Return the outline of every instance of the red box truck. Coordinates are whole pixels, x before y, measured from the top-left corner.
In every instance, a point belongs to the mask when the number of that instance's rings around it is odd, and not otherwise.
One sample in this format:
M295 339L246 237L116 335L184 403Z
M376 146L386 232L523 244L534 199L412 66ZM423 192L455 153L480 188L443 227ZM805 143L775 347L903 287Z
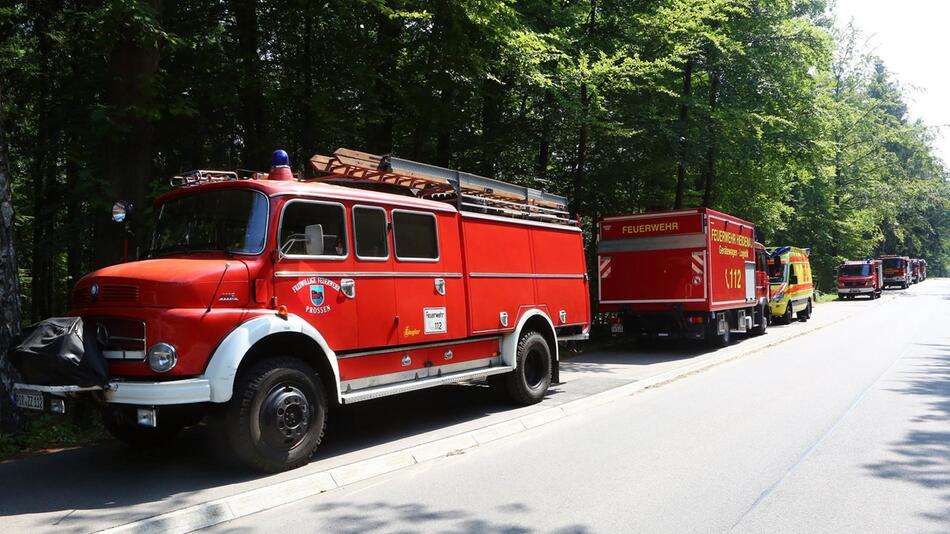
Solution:
M755 241L754 224L707 208L680 210L607 217L599 221L597 252L599 265L598 287L599 311L611 314L612 330L642 337L676 337L710 340L722 345L730 344L732 332L764 333L769 321L768 298L767 256L763 246Z

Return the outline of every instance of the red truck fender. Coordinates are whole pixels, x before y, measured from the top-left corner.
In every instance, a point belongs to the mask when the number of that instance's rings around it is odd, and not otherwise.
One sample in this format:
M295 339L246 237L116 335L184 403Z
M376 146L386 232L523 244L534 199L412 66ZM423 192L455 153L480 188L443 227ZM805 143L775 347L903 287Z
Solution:
M542 328L536 328L549 342L549 348L552 352L555 361L559 361L559 355L556 332L552 321L548 315L542 310L537 308L531 308L522 313L513 332L504 336L502 340L502 359L505 365L516 367L517 361L516 357L518 342L526 324L531 320L533 327L537 327L540 323L544 325Z
M284 333L295 333L305 336L317 344L323 353L309 356L325 359L326 367L332 371L333 377L324 377L332 380L334 385L332 394L336 394L337 402L341 401L339 389L340 374L335 353L330 349L323 336L311 324L294 314L290 314L285 318L280 317L271 311L264 315L258 316L243 323L230 332L215 350L205 371L201 378L208 379L211 389L210 402L221 403L229 401L232 395L236 376L244 358L255 344L271 336Z

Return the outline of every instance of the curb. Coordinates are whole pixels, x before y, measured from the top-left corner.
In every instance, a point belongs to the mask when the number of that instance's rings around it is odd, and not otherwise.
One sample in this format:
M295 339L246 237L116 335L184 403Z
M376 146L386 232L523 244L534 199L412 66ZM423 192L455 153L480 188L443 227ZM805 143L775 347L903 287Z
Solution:
M842 322L865 310L881 305L886 299L879 299L874 306L865 307L829 323L795 332L767 343L726 353L639 380L599 393L506 421L383 455L259 488L99 531L108 534L131 533L187 533L257 513L428 461L461 453L466 450L511 436L637 393L664 385Z

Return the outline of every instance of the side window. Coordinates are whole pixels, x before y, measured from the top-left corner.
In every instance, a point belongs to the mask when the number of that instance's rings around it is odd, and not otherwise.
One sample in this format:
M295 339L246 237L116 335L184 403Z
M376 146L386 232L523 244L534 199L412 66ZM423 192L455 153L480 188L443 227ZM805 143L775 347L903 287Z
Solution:
M290 201L284 207L280 224L279 244L281 254L293 256L325 256L342 258L348 255L347 239L345 228L345 211L342 205L308 201Z
M353 208L354 244L357 257L364 259L385 259L389 257L386 211L381 208L358 206Z
M394 230L395 251L397 259L406 260L438 260L439 254L435 215L429 213L409 212L393 210L392 214Z

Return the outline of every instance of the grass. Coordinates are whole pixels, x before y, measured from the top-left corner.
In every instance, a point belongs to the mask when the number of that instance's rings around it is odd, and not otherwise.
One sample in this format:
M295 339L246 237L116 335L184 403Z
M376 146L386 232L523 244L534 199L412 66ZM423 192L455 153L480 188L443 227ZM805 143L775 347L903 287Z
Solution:
M829 302L837 299L838 297L836 292L823 293L825 292L816 292L815 302L820 303Z
M98 442L102 440L106 435L97 418L92 422L79 426L69 417L50 415L42 415L29 419L23 430L14 433L4 432L0 433L0 462L19 457L26 456L52 450L80 446Z

